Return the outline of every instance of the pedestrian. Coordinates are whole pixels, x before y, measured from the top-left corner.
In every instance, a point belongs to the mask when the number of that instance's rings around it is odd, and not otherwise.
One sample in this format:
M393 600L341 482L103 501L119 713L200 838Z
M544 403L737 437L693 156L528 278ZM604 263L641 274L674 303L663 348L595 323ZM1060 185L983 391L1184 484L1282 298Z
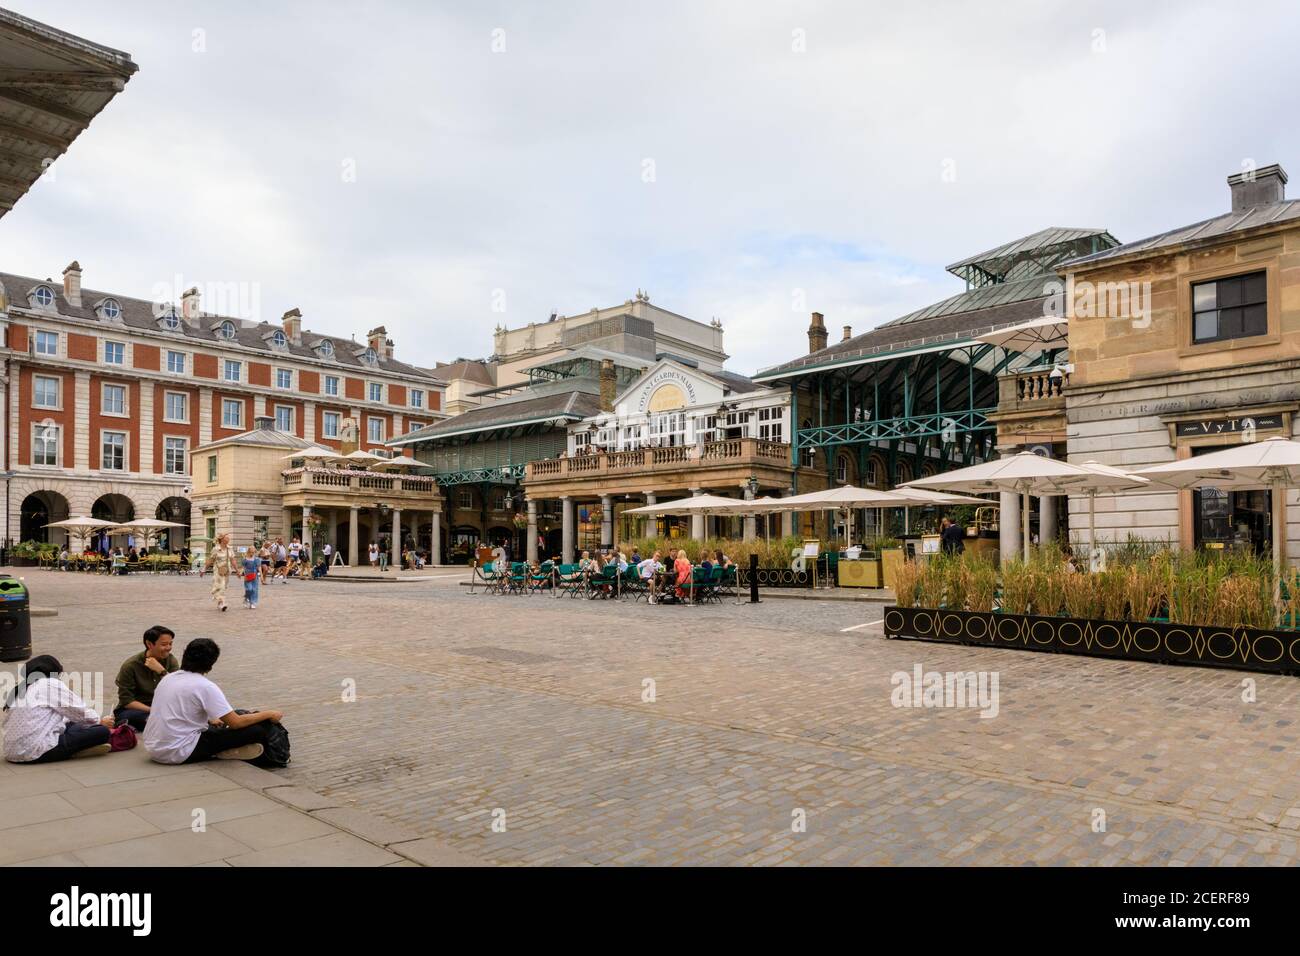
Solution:
M940 537L942 550L945 554L951 556L959 556L963 553L965 548L964 543L965 533L964 529L949 518L944 516L941 523Z
M389 562L389 544L388 539L384 538L379 542L378 551L379 570L382 572L387 571Z
M266 583L270 575L273 565L271 545L269 539L263 542L258 555L260 560L260 569L261 583Z
M377 545L375 542L371 542L368 549L368 559L371 567L375 570L378 566L379 556L379 550Z
M228 574L238 571L235 552L230 548L230 538L228 533L223 533L217 536L215 546L205 563L205 570L210 568L213 573L213 582L210 595L223 613L227 609L225 594L228 584Z
M333 545L328 541L326 541L322 549L324 558L324 561L327 568L330 566L333 554Z
M250 546L246 550L242 564L244 588L244 604L251 609L256 609L259 594L260 582L260 570L261 560L256 550Z
M65 760L73 756L101 754L110 752L110 735L115 723L111 716L102 717L62 681L63 667L56 658L46 655L30 658L21 669L16 683L3 706L9 712L3 728L3 752L6 760L17 763L39 763Z
M277 537L273 547L273 558L274 562L273 577L278 576L281 580L283 584L287 584L287 573L286 575L288 553L282 537Z

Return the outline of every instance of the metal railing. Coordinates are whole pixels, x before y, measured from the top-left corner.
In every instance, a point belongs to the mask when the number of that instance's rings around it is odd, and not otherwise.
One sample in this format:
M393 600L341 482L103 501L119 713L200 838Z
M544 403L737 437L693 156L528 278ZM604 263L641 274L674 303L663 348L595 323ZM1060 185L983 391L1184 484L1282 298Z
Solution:
M700 445L693 444L598 453L567 458L541 460L528 463L525 477L530 480L571 476L586 476L674 468L696 464L703 466L732 464L744 462L790 464L792 451L788 444L751 438L741 438L711 442Z

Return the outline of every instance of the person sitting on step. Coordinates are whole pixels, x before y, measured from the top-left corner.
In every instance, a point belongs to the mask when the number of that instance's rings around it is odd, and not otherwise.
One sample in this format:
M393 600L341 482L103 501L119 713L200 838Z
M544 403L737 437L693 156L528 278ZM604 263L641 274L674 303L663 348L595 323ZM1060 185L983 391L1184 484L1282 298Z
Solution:
M104 754L110 751L110 734L115 721L111 716L103 718L62 681L63 667L57 659L47 654L31 658L20 670L19 679L4 705L8 715L3 728L3 747L5 760L16 763L41 763L66 760L72 757Z
M154 625L143 634L144 650L127 659L121 666L117 675L118 701L114 716L118 723L126 722L137 732L143 732L150 713L154 692L163 677L179 668L179 663L171 652L174 636L171 630L161 625Z

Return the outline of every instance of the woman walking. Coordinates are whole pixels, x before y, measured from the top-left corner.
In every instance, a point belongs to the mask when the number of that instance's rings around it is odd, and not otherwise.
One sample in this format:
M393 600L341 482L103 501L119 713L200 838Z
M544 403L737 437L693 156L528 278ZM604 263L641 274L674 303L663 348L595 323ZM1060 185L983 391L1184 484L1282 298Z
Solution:
M377 570L379 558L379 550L377 545L375 542L371 542L368 549L368 558L371 568Z
M217 603L220 611L224 612L227 608L225 594L228 584L228 576L233 571L238 572L235 553L230 549L228 532L217 536L215 547L205 563L205 569L210 568L213 573L213 582L211 590L212 599Z
M256 609L259 595L260 583L260 569L263 561L251 545L246 551L243 560L244 604L251 609Z

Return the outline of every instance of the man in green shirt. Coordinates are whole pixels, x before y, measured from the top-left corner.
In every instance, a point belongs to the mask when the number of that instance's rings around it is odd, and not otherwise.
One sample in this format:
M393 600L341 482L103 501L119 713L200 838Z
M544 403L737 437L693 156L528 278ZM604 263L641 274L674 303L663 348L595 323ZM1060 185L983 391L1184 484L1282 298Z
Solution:
M118 691L118 703L114 715L118 723L127 722L138 732L143 732L151 707L155 690L163 677L179 668L179 662L171 653L175 633L165 627L156 624L144 633L143 638L145 650L129 658L122 664L116 679Z

